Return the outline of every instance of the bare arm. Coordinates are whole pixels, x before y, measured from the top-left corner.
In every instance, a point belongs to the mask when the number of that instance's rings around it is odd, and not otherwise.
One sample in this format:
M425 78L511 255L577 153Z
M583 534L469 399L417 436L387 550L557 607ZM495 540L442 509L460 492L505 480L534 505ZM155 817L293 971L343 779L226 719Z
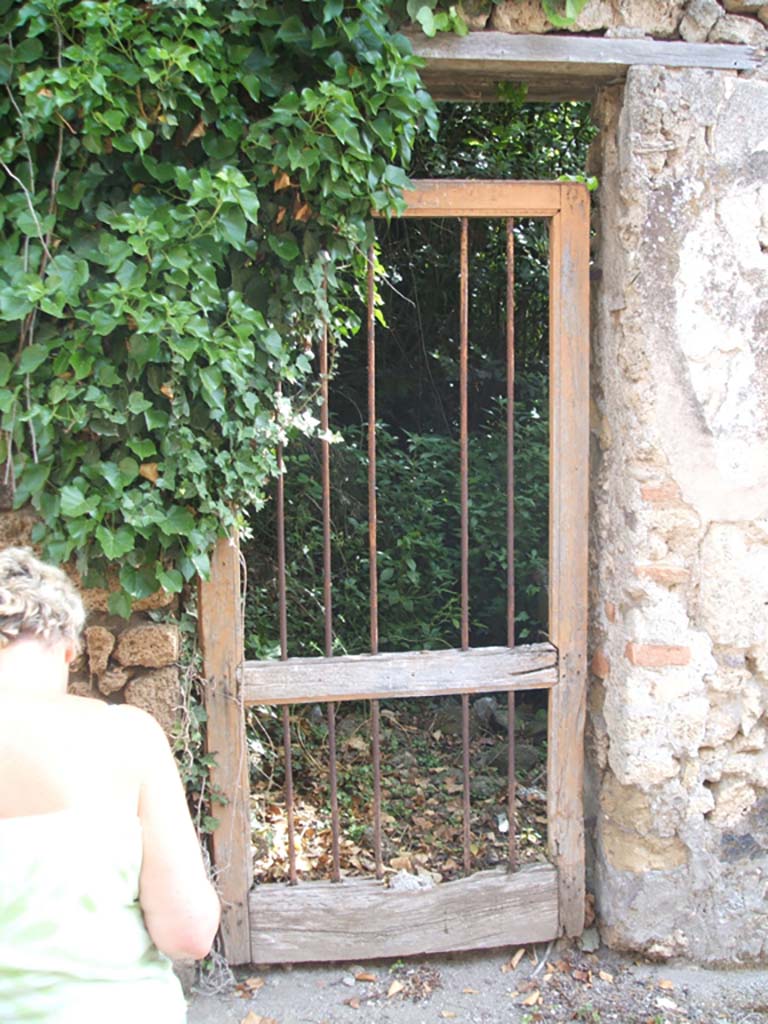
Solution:
M219 900L207 876L198 840L189 814L181 781L166 737L161 728L150 715L132 710L143 764L139 803L139 814L143 831L143 860L140 878L140 902L150 936L160 950L170 957L200 959L209 952L218 927L220 912Z

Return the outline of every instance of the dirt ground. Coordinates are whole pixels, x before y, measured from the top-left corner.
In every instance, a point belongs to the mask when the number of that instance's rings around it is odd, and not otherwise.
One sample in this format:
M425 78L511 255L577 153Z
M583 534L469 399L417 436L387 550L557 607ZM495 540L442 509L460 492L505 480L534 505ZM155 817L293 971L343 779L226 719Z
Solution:
M188 1024L416 1024L559 1024L574 1021L586 1024L768 1024L768 969L712 970L684 964L650 964L601 949L591 953L573 947L540 946L480 953L361 964L261 967L244 968L219 994L192 993Z

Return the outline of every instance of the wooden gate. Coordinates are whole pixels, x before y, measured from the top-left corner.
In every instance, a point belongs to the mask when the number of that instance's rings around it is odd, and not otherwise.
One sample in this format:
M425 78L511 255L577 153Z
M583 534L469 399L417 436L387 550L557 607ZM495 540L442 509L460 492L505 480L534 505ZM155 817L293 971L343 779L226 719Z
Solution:
M200 584L200 632L207 680L207 746L217 759L211 781L229 801L215 812L221 823L213 835L213 859L223 903L222 932L225 952L231 963L350 960L519 944L580 934L584 919L584 844L582 798L586 663L588 469L588 290L589 222L588 193L581 184L548 182L419 181L407 195L407 217L460 219L462 235L460 302L462 390L466 392L467 296L467 225L470 218L505 219L510 263L513 218L546 218L550 229L550 416L549 643L515 646L511 620L507 647L470 649L464 598L461 650L378 654L375 613L372 618L371 654L337 657L312 658L287 658L284 636L280 662L245 662L241 626L241 567L236 541L221 541L213 555L210 581ZM252 886L245 707L254 704L283 706L286 750L291 751L287 705L329 701L331 758L334 702L369 699L373 702L374 769L377 773L377 700L458 693L462 698L466 756L469 695L500 690L510 693L510 726L514 726L514 691L543 688L549 691L547 790L549 862L515 869L513 844L508 868L476 873L417 892L390 890L380 878ZM372 607L376 596L375 552L376 492L374 475L370 491ZM369 282L369 384L375 387L372 276ZM514 369L511 289L507 301L509 395ZM467 505L462 500L462 593L466 592ZM462 493L466 487L466 430L462 429ZM514 771L510 772L510 810L514 812ZM468 771L464 771L465 804L469 802ZM368 448L375 466L375 435ZM375 408L369 408L369 421L375 425ZM511 758L514 733L509 729Z

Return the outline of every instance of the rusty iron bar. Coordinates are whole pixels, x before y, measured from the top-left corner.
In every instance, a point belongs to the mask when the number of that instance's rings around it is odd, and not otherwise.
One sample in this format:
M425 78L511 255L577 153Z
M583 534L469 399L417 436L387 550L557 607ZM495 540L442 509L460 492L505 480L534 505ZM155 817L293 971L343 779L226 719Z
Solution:
M514 219L509 217L506 221L506 255L507 277L506 312L507 444L507 643L510 648L515 646L515 581L514 558L515 536L514 497L514 397L515 373L514 289L515 281ZM515 692L509 692L507 696L508 706L508 791L507 795L508 839L508 869L513 872L517 867L516 818Z
M368 249L367 270L367 314L368 392L368 496L369 542L370 616L370 645L372 654L377 654L379 645L377 550L376 440L376 408L375 299L374 250L373 245ZM373 820L374 854L377 878L383 878L381 811L380 709L378 701L371 701L372 764L373 776Z
M514 394L515 376L514 287L515 281L513 219L509 217L506 222L506 251L507 273L506 308L506 339L507 431L507 637L507 645L511 647L515 645L515 591L514 546L515 521L514 512Z
M370 639L371 653L378 653L378 586L377 563L377 506L376 483L376 409L375 354L375 327L374 304L375 295L374 264L374 250L371 246L368 252L367 301L368 405L368 496L369 542L370 616Z
M471 870L472 862L471 839L471 799L470 754L470 715L469 696L465 693L462 697L462 748L463 760L462 764L463 772L463 851L464 869L468 874Z
M461 218L460 270L460 471L461 545L461 649L467 651L469 644L469 480L468 419L468 286L469 271L468 248L468 218Z
M516 780L515 771L516 767L515 746L515 691L510 691L507 696L508 704L508 772L507 814L508 822L508 869L511 873L517 869L516 814Z
M294 815L294 801L292 755L290 719L289 706L285 705L282 710L285 777L285 792L289 858L289 880L291 885L297 885L295 824Z
M331 501L329 424L329 381L328 358L328 325L326 321L323 326L320 344L319 361L321 404L320 415L322 468L323 569L324 620L325 657L331 657L333 643L332 600ZM324 282L324 292L327 297L327 276Z
M332 657L333 639L332 605L331 499L329 423L329 400L328 325L325 321L320 341L319 361L321 406L320 413L322 470L323 571L324 615L324 651L326 657ZM331 812L332 840L332 881L337 882L341 881L340 853L340 819L339 815L336 732L336 706L334 702L328 702L326 709L328 733L329 779L329 792ZM327 304L327 270L322 285Z
M329 783L331 807L332 841L332 881L337 882L341 881L340 856L340 826L338 800L337 756L336 731L336 702L328 702L326 708L327 716L329 756Z
M469 257L468 218L461 218L460 258L460 491L461 525L461 646L463 651L469 649L469 456L468 433L468 408L469 290ZM463 850L464 870L468 873L471 869L472 858L471 847L471 789L470 766L470 715L469 696L465 694L462 698L463 813Z
M378 701L371 701L372 760L374 793L374 817L373 830L375 869L376 878L380 880L383 876L381 814L381 760L380 737L380 707Z
M278 594L280 649L281 660L286 660L288 655L285 528L285 489L284 485L285 469L283 445L280 441L277 447L278 472L276 501L277 531ZM290 722L289 707L285 705L282 713L284 744L285 784L284 790L285 794L289 857L289 880L292 885L297 884L293 781ZM282 389L278 383L277 396L281 397Z

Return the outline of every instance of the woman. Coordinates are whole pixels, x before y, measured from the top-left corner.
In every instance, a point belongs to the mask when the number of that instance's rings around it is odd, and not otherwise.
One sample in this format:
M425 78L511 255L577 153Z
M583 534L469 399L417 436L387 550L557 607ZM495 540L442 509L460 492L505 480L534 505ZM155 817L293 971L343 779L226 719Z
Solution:
M25 548L8 548L0 553L0 1022L38 1021L47 1024L180 1024L186 1017L184 998L167 958L200 958L208 953L219 923L219 902L207 876L176 768L165 735L151 716L131 706L112 706L66 693L69 664L77 654L84 615L82 602L64 573L39 561Z

